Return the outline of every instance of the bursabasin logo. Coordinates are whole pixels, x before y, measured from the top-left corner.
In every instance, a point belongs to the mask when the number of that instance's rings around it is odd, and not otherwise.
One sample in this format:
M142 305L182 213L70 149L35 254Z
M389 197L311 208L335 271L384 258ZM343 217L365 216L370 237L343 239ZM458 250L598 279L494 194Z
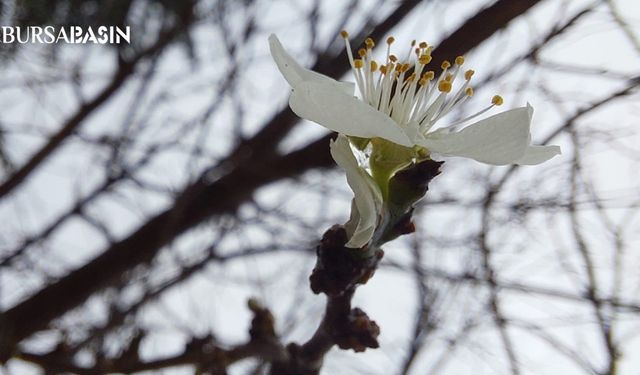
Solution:
M130 44L130 27L104 26L93 27L71 26L62 27L46 26L29 26L25 27L15 26L1 26L1 32L0 43L5 44L19 43L20 44L56 44L60 43L73 44L118 44L125 43Z

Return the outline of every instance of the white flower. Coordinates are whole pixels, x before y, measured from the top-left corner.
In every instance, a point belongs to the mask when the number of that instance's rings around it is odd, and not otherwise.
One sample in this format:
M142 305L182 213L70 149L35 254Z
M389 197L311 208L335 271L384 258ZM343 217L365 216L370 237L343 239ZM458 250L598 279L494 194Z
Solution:
M302 67L286 52L275 35L269 37L271 54L281 72L292 88L289 105L298 116L315 122L329 129L346 135L367 138L382 138L405 147L421 146L427 149L430 153L471 158L484 163L496 165L515 164L539 164L561 153L558 146L531 146L530 126L533 108L529 106L509 110L460 128L496 105L502 104L502 98L496 95L492 100L492 105L467 118L445 127L433 128L439 120L474 94L469 82L473 73L471 69L461 74L462 57L457 57L453 67L447 60L441 64L442 72L436 80L434 72L425 69L431 60L431 47L423 42L417 45L413 42L406 58L402 61L390 53L390 46L395 40L391 37L387 39L387 51L385 64L379 66L370 54L375 43L370 39L365 40L365 47L357 51L361 59L353 59L347 33L343 32L349 59L360 94L360 99L354 96L355 84L340 82ZM459 75L464 76L464 82L452 93L452 87Z
M354 156L348 138L343 135L339 135L337 139L330 144L330 151L332 156L336 162L346 173L347 181L354 193L354 198L351 213L351 218L345 226L349 240L345 246L352 248L360 248L368 244L377 226L378 218L382 208L383 202L381 191L378 186L369 174L363 168L359 166L358 162Z
M500 113L466 126L469 122L503 101L501 97L493 96L491 105L475 114L448 126L433 127L439 120L474 94L469 84L474 71L460 72L465 59L458 57L453 67L447 60L441 64L442 72L436 80L434 71L424 71L431 60L431 47L424 42L417 45L413 41L409 53L402 62L389 51L394 38L388 38L385 64L379 66L371 57L374 40L366 39L365 47L358 51L360 59L353 59L347 33L343 32L349 59L357 84L342 82L301 67L284 49L275 35L269 37L271 53L279 69L292 88L289 105L298 116L315 122L341 134L331 144L331 154L338 165L345 170L348 183L354 193L350 220L344 225L350 240L344 246L358 248L368 245L379 225L388 191L388 181L394 172L433 153L444 155L466 157L492 165L517 164L539 164L560 153L559 146L531 146L530 126L533 110L529 105ZM346 136L359 137L372 144L368 169L360 166ZM465 81L452 93L453 84L460 74ZM359 90L360 98L354 96L356 84Z

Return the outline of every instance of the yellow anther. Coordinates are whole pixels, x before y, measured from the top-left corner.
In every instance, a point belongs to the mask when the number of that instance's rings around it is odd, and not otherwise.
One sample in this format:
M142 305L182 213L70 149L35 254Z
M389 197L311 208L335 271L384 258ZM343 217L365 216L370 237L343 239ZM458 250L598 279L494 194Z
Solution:
M391 45L393 42L394 44L395 38L392 36L391 36L387 38L386 43L389 45Z
M427 43L423 41L424 42L420 42L419 47L424 49L425 48L429 47L428 46L428 44Z
M358 51L358 55L361 57L365 57L367 53L365 49L364 48L360 48Z
M424 77L424 74L423 77L418 81L419 85L424 86L428 84L429 80Z
M445 60L444 60L441 65L441 68L444 69L449 69L447 68L451 67L451 63L449 61Z
M366 38L365 43L367 49L372 49L375 45L374 40L371 38Z
M387 67L386 65L381 65L380 68L381 75L382 73L383 75L387 73Z
M389 56L389 59L390 61L395 63L398 59L395 55L394 55L393 54Z
M411 74L406 80L409 82L413 82L415 80L416 76L415 72Z
M347 39L349 37L349 33L345 30L342 30L340 33L341 37L345 39Z
M428 71L423 74L423 78L427 79L429 81L433 80L435 77L435 72L433 71Z
M438 89L439 91L444 93L448 93L451 91L452 87L452 86L451 82L445 80L441 80L438 85Z
M363 67L363 61L360 59L355 59L354 62L354 67L357 69L359 69Z
M430 63L432 59L432 57L428 54L422 54L418 59L420 64L426 65Z
M474 92L473 88L471 87L467 87L465 90L465 94L469 97L473 96Z
M445 76L444 80L448 82L452 82L453 78L453 75L449 73Z
M499 95L494 95L491 101L492 105L493 104L497 106L498 106L502 105L504 101L502 97Z
M464 74L465 79L468 81L471 79L475 72L476 71L469 69L471 70L467 70Z
M378 66L377 62L372 60L370 63L370 68L371 72L375 72L378 68Z
M465 61L464 57L462 56L457 56L455 59L455 63L459 66L463 65Z

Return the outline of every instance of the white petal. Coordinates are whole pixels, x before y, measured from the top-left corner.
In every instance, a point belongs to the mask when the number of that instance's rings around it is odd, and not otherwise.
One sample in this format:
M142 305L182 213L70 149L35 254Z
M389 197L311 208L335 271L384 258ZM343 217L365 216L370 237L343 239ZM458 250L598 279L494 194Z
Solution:
M273 33L269 38L270 52L280 71L291 87L295 87L300 83L308 81L323 83L334 86L334 88L347 94L353 94L356 86L350 82L341 82L337 81L332 78L302 67L286 52L279 40Z
M366 138L372 138L376 137L383 138L400 145L412 148L413 144L399 125L388 116L365 103L354 96L337 91L331 86L314 82L303 82L294 88L289 103L291 108L298 116L315 122L327 128L342 134Z
M498 165L513 164L523 157L530 143L530 124L533 108L529 106L503 112L468 126L460 131L449 133L444 130L429 133L424 141L419 144L433 152L450 156L458 156L471 158L484 163Z
M365 246L370 240L376 228L379 211L382 205L382 197L379 189L373 180L364 169L359 166L357 161L352 152L348 139L341 134L336 140L331 142L330 149L332 157L341 168L345 170L348 183L354 193L354 205L351 207L357 209L357 213L352 212L350 221L359 220L353 233L349 233L350 238L345 247L358 248Z
M561 154L561 150L559 146L530 146L525 150L525 154L519 159L516 162L516 164L525 165L535 165L540 164L548 160L557 155Z

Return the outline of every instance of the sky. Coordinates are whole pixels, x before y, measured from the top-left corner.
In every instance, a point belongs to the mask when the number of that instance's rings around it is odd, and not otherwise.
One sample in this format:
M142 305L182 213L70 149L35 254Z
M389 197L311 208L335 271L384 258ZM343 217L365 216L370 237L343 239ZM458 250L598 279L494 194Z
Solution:
M11 248L20 238L51 222L80 196L88 194L102 178L102 170L96 167L109 156L88 140L115 133L130 115L139 128L137 147L142 155L145 144L177 141L178 147L154 161L140 178L159 189L140 191L129 185L91 206L89 212L102 220L113 238L123 238L150 215L166 207L187 179L195 177L210 160L225 154L235 133L251 134L273 111L286 105L289 89L268 55L266 36L275 32L288 50L306 64L307 25L299 21L299 12L309 7L305 1L259 2L260 32L265 37L252 39L240 56L248 62L234 91L215 96L231 66L216 50L223 41L206 23L194 30L199 65L192 65L182 49L170 50L157 67L158 74L149 86L161 108L152 107L152 95L139 98L140 82L131 83L84 127L81 134L29 181L11 200L0 203L0 217L13 218L0 232L1 247ZM154 337L143 344L143 354L150 356L179 351L189 333L214 330L218 337L232 341L244 339L250 316L244 307L246 299L257 293L274 311L275 317L296 316L302 323L287 334L286 339L304 340L320 316L324 298L290 287L305 279L313 264L307 255L286 251L309 239L287 226L287 214L308 221L308 231L320 236L328 224L347 220L350 194L340 171L311 172L300 181L288 181L260 190L255 201L281 214L270 216L249 205L240 210L241 223L263 220L284 237L279 258L257 256L232 262L222 267L211 266L144 309L139 320L154 330ZM605 7L601 8L542 51L542 68L518 62L503 78L482 85L464 111L469 113L483 107L493 94L502 93L508 109L530 103L534 108L533 139L541 142L569 115L626 84L619 76L640 74L640 55L628 37L617 30ZM478 211L438 209L425 204L420 210L417 235L387 245L387 262L370 283L359 289L355 299L382 327L381 343L384 349L358 354L333 351L328 358L325 374L335 373L347 358L355 373L396 368L413 321L416 287L412 276L392 266L411 262L408 248L418 242L425 252L425 268L454 273L472 266L478 255L460 245L433 250L441 233L450 233L457 239L480 226ZM107 51L79 46L64 48L58 66L44 64L42 47L22 50L15 63L4 67L0 76L0 122L12 125L6 148L18 163L24 162L48 134L76 108L78 95L66 82L38 86L79 62L85 79L81 94L88 98L106 83L114 64ZM579 120L586 138L580 153L589 169L591 186L598 195L612 198L606 216L613 222L630 221L628 227L637 229L640 223L624 207L637 196L640 180L636 172L640 132L636 131L639 105L626 99L599 109ZM570 224L558 212L542 211L527 216L527 231L519 238L511 238L516 224L509 221L507 209L497 219L506 223L492 233L491 241L502 246L494 261L502 266L501 280L572 292L578 291L574 260L557 259L569 242ZM469 302L475 290L469 286L438 283L440 320L448 325L418 359L417 370L434 363L439 354L447 350L446 341L465 319L478 318L476 332L442 371L459 374L491 374L504 372L504 360L494 328L481 314L485 307ZM547 32L551 20L569 18L591 1L545 1L504 32L494 36L487 46L467 54L467 63L476 68L478 83L503 68ZM505 290L501 297L508 313L523 323L537 322L564 342L575 344L596 360L602 354L586 307L561 300ZM82 220L72 219L32 256L54 279L99 254L110 243ZM484 5L484 1L459 0L451 5L424 5L392 32L400 45L414 39L436 43ZM567 166L573 145L566 132L550 140L563 148L564 154L543 167L518 170L518 178L507 187L499 202L512 202L522 195L541 199L568 195ZM471 202L484 192L474 179L498 181L507 167L490 168L468 160L448 159L444 172L432 189L432 201L449 195ZM578 373L574 364L524 329L511 331L528 374ZM177 270L175 263L189 262L204 254L201 249L217 235L201 227L180 239L169 251L163 251L151 279L169 279ZM4 272L0 274L0 305L5 309L39 288L45 280L35 272ZM250 245L269 243L272 233L247 224L236 236L225 237L219 248L229 252ZM215 99L221 103L211 120L211 127L205 135L174 125L197 115ZM320 126L304 121L282 145L283 150L293 149L325 133ZM616 5L636 37L640 38L640 6L635 0L617 0ZM606 248L611 238L589 208L580 214L586 228L593 228L589 240ZM327 32L338 20L333 2L323 2L320 13L323 27L317 45L330 43ZM640 352L640 340L634 338L626 345L620 373L631 374L640 364L631 353ZM630 258L626 296L637 302L638 280L632 273L639 259ZM201 136L207 149L203 157L191 159L180 149L198 141ZM85 307L97 322L107 316L101 295ZM35 373L32 367L14 360L2 373ZM609 279L609 254L593 254L604 263L597 269L603 280ZM42 334L30 343L45 349L55 336ZM638 316L621 325L621 331L632 333L638 330ZM629 250L640 243L637 234L626 237ZM133 284L127 292L134 301L142 284ZM587 74L563 71L562 66L581 67ZM346 28L355 30L363 19L355 17ZM394 6L389 2L377 10L382 16ZM374 1L362 1L358 9L368 9ZM188 369L175 369L166 373L189 373ZM142 110L131 111L131 103L137 103ZM238 100L242 106L242 116L234 105ZM62 320L71 325L76 314ZM244 373L242 365L230 373ZM242 19L228 21L239 27ZM139 157L134 150L127 158ZM226 225L220 218L216 228Z

